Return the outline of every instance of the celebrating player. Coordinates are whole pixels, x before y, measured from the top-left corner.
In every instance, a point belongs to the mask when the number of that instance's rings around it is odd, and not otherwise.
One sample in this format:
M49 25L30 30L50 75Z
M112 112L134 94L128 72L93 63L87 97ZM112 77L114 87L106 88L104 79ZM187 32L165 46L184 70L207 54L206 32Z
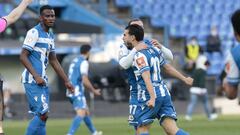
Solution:
M239 45L235 47L231 49L231 50L227 57L226 61L226 65L225 70L227 74L227 76L223 83L223 87L227 97L230 99L234 99L237 97L238 93L238 87L240 76L240 52L240 47ZM240 9L236 11L232 14L231 20L234 31L235 37L239 43L240 41Z
M138 101L139 105L134 110L137 121L138 129L138 134L143 135L148 135L148 131L150 127L150 125L154 118L158 118L166 133L175 135L184 135L188 133L178 128L175 121L176 117L176 113L172 105L171 98L169 92L160 75L160 66L163 66L167 73L173 76L178 78L182 80L187 84L191 85L193 80L189 77L185 77L168 64L166 64L163 56L159 57L160 54L158 50L150 46L148 49L144 49L135 54L134 58L133 67L137 83L138 93ZM139 44L143 39L144 33L142 27L135 25L131 25L126 27L123 38L125 44L129 47L135 47L143 44Z

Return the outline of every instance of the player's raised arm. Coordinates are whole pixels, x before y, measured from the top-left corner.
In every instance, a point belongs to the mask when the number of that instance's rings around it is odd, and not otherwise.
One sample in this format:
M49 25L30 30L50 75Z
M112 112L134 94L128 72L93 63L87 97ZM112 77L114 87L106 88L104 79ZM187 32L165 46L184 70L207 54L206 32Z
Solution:
M6 19L7 23L7 25L9 25L15 22L22 14L26 8L32 1L33 0L22 0L22 2L14 9L6 16L2 17L5 19Z
M163 55L166 60L171 61L173 60L173 55L170 49L167 48L163 45L159 43L156 39L152 39L151 41L151 45L152 44L156 47L162 51Z
M144 45L139 46L135 47L131 50L127 50L129 49L124 45L122 45L120 46L119 57L119 63L122 68L127 69L131 66L133 62L134 56L136 53L138 51L142 49L144 49L148 47L143 43Z

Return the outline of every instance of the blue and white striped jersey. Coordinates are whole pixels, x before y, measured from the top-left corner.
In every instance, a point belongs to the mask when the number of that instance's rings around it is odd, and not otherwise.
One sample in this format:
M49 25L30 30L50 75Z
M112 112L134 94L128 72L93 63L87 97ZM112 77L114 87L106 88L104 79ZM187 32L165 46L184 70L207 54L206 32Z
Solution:
M131 66L130 68L126 69L125 72L128 79L128 83L130 88L130 95L129 104L136 104L138 103L137 96L137 92L138 92L137 88L137 84L133 69ZM119 60L124 57L128 55L130 51L123 43L120 47L119 56ZM144 42L146 44L150 46L152 46L151 42L149 40L145 39Z
M226 62L226 67L227 79L228 83L232 84L233 85L238 85L240 81L240 55L239 50L240 52L240 45L239 45L235 47L231 49L231 50L227 57Z
M88 75L88 71L89 67L88 61L81 55L77 57L73 59L73 60L70 65L68 73L68 77L72 84L75 88L75 89L74 93L69 93L67 90L67 95L68 97L75 96L79 96L77 95L84 96L84 87L82 81L82 76L84 75Z
M33 28L28 31L23 44L22 48L27 49L30 53L28 57L28 58L34 69L37 73L40 76L44 79L47 84L48 80L46 73L46 69L48 64L48 57L50 52L55 52L54 35L52 32L48 32L48 33L44 31L40 24L38 24ZM22 83L36 83L33 77L29 71L25 68L22 74Z
M142 77L142 73L146 71L149 71L150 73L150 78L154 88L154 92L157 99L158 98L164 96L168 93L168 90L164 87L163 86L163 82L160 72L161 74L161 67L165 64L165 60L162 53L159 52L159 51L152 47L148 47L150 48L142 50L138 52L137 52L134 58L133 67L135 76L137 81L138 93L138 101L139 103L143 103L149 100L150 98L150 96L145 84L145 83Z

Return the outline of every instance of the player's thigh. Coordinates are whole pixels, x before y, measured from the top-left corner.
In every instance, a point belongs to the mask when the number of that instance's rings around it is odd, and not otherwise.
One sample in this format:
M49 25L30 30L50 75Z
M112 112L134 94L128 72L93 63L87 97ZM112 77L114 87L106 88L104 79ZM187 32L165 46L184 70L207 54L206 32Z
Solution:
M142 110L140 106L137 104L129 104L129 115L128 120L129 124L135 127L139 126L138 125L138 122L139 118L137 117L139 117Z
M163 98L162 104L158 112L157 113L157 117L159 120L160 126L165 119L166 118L170 118L174 120L174 121L177 120L177 115L175 109L171 100L171 97L169 96L167 96Z
M161 102L157 101L156 100L155 105L153 108L150 108L146 105L142 105L141 108L142 109L138 116L137 115L138 121L139 126L143 125L147 125L151 124L154 120L156 117L157 119L157 115L161 107Z
M40 86L35 84L24 84L24 86L26 93L27 98L30 108L30 110L34 113L38 113L43 114L47 112L48 112L49 108L49 96L48 87L44 86Z
M71 97L70 100L72 104L74 109L78 115L83 116L81 115L86 115L87 111L89 110L88 107L86 100L86 98L82 96L73 96L75 97Z

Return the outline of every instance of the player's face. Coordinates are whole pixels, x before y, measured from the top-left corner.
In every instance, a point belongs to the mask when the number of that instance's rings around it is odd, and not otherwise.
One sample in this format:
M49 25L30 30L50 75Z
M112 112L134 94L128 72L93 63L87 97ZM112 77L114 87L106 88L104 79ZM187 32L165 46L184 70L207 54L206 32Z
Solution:
M125 30L123 35L123 39L124 43L127 47L128 49L132 49L133 48L132 41L131 43L132 39L132 37L133 36L129 35L129 31L127 30Z
M45 26L49 27L53 27L53 26L55 22L55 14L54 10L46 9L42 12L41 19L42 23L43 22Z

